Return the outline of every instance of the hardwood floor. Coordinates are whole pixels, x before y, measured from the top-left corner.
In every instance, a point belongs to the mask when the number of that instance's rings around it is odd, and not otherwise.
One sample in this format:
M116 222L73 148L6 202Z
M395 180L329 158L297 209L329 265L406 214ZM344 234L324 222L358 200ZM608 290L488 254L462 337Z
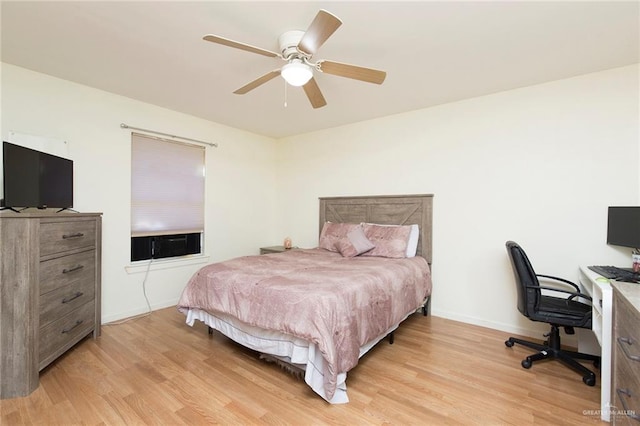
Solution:
M87 338L41 373L39 388L28 397L0 401L0 425L34 424L53 425L79 424L110 425L291 424L298 425L321 424L396 424L400 425L451 424L555 424L579 425L601 423L595 413L599 408L599 383L594 388L583 385L580 375L555 362L543 362L526 371L519 363L530 351L521 347L506 348L503 341L510 336L501 332L435 317L411 316L396 332L393 346L384 341L371 350L347 376L350 404L330 405L312 392L305 383L275 365L259 360L257 354L237 345L218 333L210 336L201 322L192 328L184 324L184 316L172 307L120 324L102 326L102 336L96 341Z

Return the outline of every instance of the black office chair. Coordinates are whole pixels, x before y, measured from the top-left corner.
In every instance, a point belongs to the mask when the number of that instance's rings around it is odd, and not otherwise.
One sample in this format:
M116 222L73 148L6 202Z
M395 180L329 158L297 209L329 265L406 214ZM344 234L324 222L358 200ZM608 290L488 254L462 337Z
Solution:
M582 381L589 386L594 386L597 378L593 372L575 360L592 360L597 369L600 364L600 357L561 349L561 344L559 328L564 327L566 334L574 334L574 327L591 329L592 319L592 306L575 300L580 298L592 301L589 296L581 293L577 285L567 280L553 276L536 274L533 269L523 249L516 243L512 241L507 241L506 246L513 269L517 291L518 310L532 321L544 322L551 325L551 331L543 336L548 338L541 344L510 337L505 343L508 348L517 343L539 351L538 353L528 356L521 362L522 368L531 368L533 362L544 359L557 359L584 376ZM564 284L573 287L572 291L554 287L541 286L538 277ZM550 290L567 294L569 297L556 297L542 294L541 290Z

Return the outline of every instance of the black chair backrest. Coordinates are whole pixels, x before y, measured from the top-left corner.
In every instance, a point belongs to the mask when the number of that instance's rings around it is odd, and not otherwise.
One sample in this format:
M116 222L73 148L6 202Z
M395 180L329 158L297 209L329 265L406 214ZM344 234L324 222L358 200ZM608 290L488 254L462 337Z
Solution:
M535 313L538 309L541 292L539 286L539 282L524 250L516 243L512 241L506 241L506 247L511 263L514 275L517 291L517 301L518 309L524 316L528 317Z

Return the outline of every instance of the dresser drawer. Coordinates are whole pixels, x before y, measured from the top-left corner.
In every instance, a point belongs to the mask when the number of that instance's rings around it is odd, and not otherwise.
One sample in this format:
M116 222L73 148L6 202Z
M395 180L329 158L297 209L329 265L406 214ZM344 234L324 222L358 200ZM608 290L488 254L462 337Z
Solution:
M43 368L47 365L54 359L72 346L94 329L95 323L95 306L93 301L80 307L61 318L45 326L40 328L39 351L39 369Z
M39 326L42 327L64 316L84 304L94 300L95 294L95 282L91 280L77 281L69 285L58 288L39 297L40 308L39 321Z
M89 283L95 283L95 277L96 255L95 250L88 250L88 251L56 258L49 260L40 262L40 296L61 287L70 285L78 282Z
M619 424L626 424L626 422L638 424L638 422L632 420L628 415L640 415L640 376L638 372L640 368L640 363L629 359L618 349L615 361L617 375L615 385L615 389L613 389L614 405L614 411L615 419L614 423Z
M628 349L632 351L634 355L640 356L640 329L638 329L638 323L640 320L640 314L634 310L627 300L621 297L617 300L616 309L617 307L616 316L616 335L620 337L634 339L635 343Z
M40 228L40 257L53 254L86 247L95 247L96 243L96 222L92 220L80 220L71 222L49 222L41 223Z

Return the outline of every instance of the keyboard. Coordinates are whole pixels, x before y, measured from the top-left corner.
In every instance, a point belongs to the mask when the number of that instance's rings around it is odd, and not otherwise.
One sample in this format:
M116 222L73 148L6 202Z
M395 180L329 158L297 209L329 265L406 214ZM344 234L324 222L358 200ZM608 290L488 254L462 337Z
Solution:
M640 273L635 273L627 269L611 266L589 266L588 268L593 271L602 276L608 279L613 279L619 281L629 282L634 283L640 283Z

